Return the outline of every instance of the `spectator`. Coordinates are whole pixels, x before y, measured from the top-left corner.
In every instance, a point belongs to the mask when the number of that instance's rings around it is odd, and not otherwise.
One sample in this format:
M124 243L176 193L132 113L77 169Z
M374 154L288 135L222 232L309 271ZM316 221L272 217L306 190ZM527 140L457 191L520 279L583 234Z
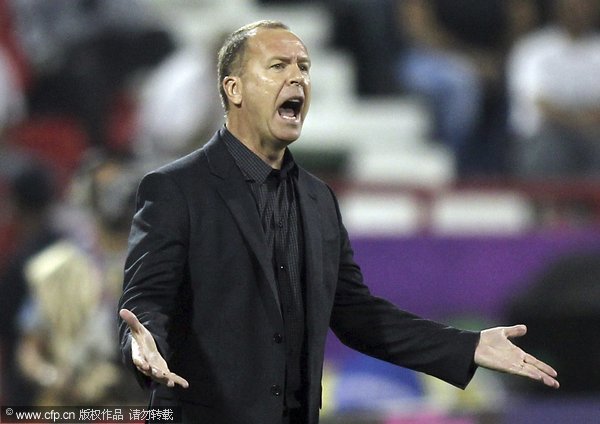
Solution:
M202 142L222 125L222 112L213 81L216 77L216 47L211 48L207 46L189 44L179 48L154 69L150 73L141 85L136 132L132 151L152 170L156 165L161 165L192 151L201 146Z
M116 376L116 368L96 359L107 356L101 352L93 351L89 347L104 348L106 343L98 343L98 339L111 340L100 333L95 319L101 299L101 280L88 256L69 241L63 240L47 247L28 261L25 273L30 288L31 296L21 314L21 335L18 351L18 364L25 375L36 385L37 391L33 404L44 405L90 405Z
M405 44L397 63L396 74L398 82L404 90L424 96L429 102L434 122L434 138L440 140L456 155L458 170L462 173L475 171L483 163L491 170L503 170L502 156L493 150L498 146L504 146L505 125L504 59L512 37L532 25L535 18L533 3L499 0L489 0L484 2L477 0L398 0L398 26ZM477 152L477 157L470 158L471 151ZM487 149L482 149L482 145L487 145Z
M372 0L367 2L360 0L323 0L332 16L333 28L333 46L344 49L351 53L356 71L356 90L359 95L366 96L375 96L396 95L398 91L394 84L393 69L389 66L398 48L399 39L396 35L394 17L394 0Z
M25 105L23 94L18 84L17 76L8 55L4 51L0 44L0 138L4 130L17 122L24 117Z
M12 405L30 405L35 393L18 369L16 352L19 335L17 324L20 308L28 297L28 286L25 275L25 269L31 258L61 237L52 224L51 214L55 193L48 171L39 164L3 153L0 162L0 168L7 174L6 179L9 184L9 202L14 209L13 214L16 218L17 248L8 259L8 263L0 279L0 345L2 352L0 375L2 379L3 401Z
M545 27L522 38L511 52L508 70L510 93L510 123L516 138L514 165L517 175L534 178L579 176L600 176L600 78L600 33L597 26L600 14L600 4L595 0L554 0L553 20Z
M395 0L259 0L259 3L269 5L285 3L306 3L321 4L326 7L331 17L332 27L332 46L348 51L352 57L356 73L356 93L362 96L381 96L397 94L398 90L394 86L393 71L389 66L397 49L398 40L396 36L393 10Z
M127 376L120 364L117 343L112 334L116 325L115 310L121 291L122 271L135 192L139 176L131 164L111 159L102 159L88 168L84 176L87 181L87 197L96 230L95 243L89 243L89 249L72 241L62 240L49 246L30 260L26 268L27 281L31 288L31 296L21 315L22 334L19 350L19 364L24 372L38 387L37 403L44 405L112 405L116 404L143 405L145 401L142 390Z
M119 0L56 0L49 2L42 0L14 0L9 3L17 39L23 48L33 74L32 86L27 94L30 112L33 116L64 115L75 118L85 130L92 145L106 147L109 143L107 130L111 109L133 75L143 69L154 66L173 50L174 43L170 34L165 30L146 4L137 0L124 2Z

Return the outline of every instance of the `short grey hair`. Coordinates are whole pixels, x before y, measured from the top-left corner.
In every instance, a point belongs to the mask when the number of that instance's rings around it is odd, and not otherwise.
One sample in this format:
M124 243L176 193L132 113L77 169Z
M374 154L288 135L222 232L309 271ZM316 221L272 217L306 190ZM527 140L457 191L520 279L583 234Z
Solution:
M280 21L270 20L262 20L245 25L229 35L225 40L218 54L218 88L222 104L226 112L229 110L229 102L222 83L225 78L230 75L237 75L241 72L248 39L252 36L254 31L261 28L272 29L280 29L289 30L289 27Z

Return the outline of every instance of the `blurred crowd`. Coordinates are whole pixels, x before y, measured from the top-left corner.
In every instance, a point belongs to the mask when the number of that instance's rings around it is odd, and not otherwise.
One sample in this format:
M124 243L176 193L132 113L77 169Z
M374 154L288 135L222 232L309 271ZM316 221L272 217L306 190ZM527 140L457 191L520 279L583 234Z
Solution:
M223 122L215 81L215 51L222 34L215 34L214 43L191 45L181 42L147 0L0 0L0 252L0 403L5 404L145 404L144 397L120 367L115 335L116 307L136 186L144 172L199 147ZM331 47L350 51L357 70L356 92L360 96L418 96L426 100L434 123L431 138L454 152L460 175L508 175L522 178L597 177L600 169L600 1L596 0L311 0L327 5L333 24Z
M455 154L459 176L496 175L534 179L574 177L598 177L600 170L598 159L600 119L600 80L595 77L600 69L600 2L593 0L378 0L366 2L355 0L322 0L329 4L336 24L336 45L348 49L354 56L358 72L357 89L361 95L385 95L412 94L424 98L428 103L434 123L431 137L447 146Z
M124 258L137 185L143 173L197 148L221 123L221 108L216 91L214 45L184 45L162 21L150 2L111 0L0 0L0 219L0 402L6 405L146 405L146 396L121 366L116 337L116 305L121 292Z

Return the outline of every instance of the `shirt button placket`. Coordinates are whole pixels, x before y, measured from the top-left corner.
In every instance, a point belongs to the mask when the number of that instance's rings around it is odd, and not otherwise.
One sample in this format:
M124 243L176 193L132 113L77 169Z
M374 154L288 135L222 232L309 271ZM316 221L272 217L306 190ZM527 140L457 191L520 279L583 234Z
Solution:
M281 396L282 393L281 386L275 384L271 386L270 391L273 396L277 397Z

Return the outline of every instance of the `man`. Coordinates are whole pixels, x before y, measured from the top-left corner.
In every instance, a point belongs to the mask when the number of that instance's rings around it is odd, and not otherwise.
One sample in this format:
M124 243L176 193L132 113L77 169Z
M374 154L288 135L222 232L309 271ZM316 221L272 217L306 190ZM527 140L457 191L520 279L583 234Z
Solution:
M524 36L515 43L510 53L507 70L510 99L510 125L515 136L514 151L514 171L519 176L532 179L572 177L598 178L600 172L600 79L589 77L600 73L600 3L596 0L557 0L552 3L552 19L544 26Z
M431 374L457 386L466 386L478 365L530 377L557 388L556 371L511 344L507 338L525 334L524 326L485 330L481 334L461 331L413 316L372 295L362 281L334 195L326 185L295 164L287 146L299 137L310 102L310 60L304 43L280 22L263 21L238 29L226 41L219 54L219 87L226 113L226 126L202 149L146 176L140 184L126 267L120 331L124 359L136 370L140 379L152 382L152 406L181 406L184 421L217 424L245 424L318 423L321 389L321 378L326 335L329 326L346 345L383 360Z

